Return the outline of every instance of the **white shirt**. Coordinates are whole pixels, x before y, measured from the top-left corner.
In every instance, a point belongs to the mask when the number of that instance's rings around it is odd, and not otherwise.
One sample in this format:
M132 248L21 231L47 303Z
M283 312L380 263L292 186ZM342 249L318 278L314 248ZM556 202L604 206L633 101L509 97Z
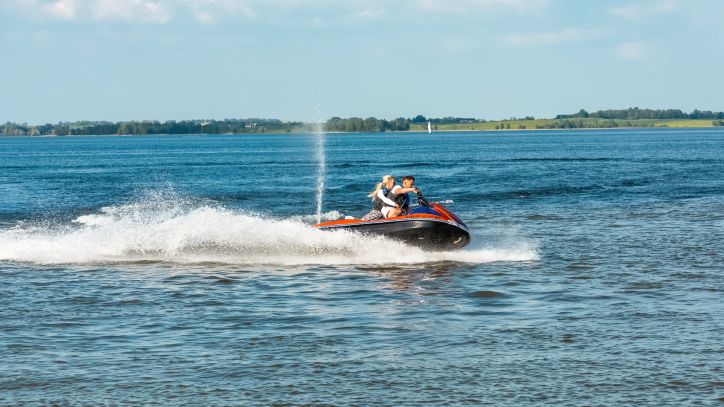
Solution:
M383 202L389 206L396 207L397 203L393 201L385 196L384 191L384 189L380 189L377 194L377 197L381 199ZM393 194L396 190L397 190L401 188L401 186L399 185L395 185L392 189Z

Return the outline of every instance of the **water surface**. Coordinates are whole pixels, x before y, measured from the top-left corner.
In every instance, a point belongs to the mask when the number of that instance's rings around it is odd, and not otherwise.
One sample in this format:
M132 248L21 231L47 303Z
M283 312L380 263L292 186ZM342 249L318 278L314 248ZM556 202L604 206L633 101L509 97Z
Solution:
M318 404L475 404L513 405L718 404L724 398L722 273L724 265L724 130L649 130L537 131L506 133L361 134L327 135L323 217L361 216L371 207L366 195L383 174L414 175L429 200L440 201L465 220L473 233L474 244L461 252L431 253L381 239L316 231L308 226L317 220L318 138L306 135L0 138L0 404Z

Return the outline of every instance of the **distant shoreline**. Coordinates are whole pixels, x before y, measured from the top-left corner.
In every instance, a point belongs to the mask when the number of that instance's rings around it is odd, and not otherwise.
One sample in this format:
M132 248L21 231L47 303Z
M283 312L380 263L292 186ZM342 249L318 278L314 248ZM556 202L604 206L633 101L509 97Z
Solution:
M652 128L701 128L724 127L724 112L716 112L695 110L688 114L676 109L657 110L630 108L618 110L608 110L589 113L582 109L575 114L558 115L554 118L543 119L531 117L494 120L455 117L429 118L419 115L412 118L399 117L392 120L385 119L352 117L347 118L333 117L323 123L282 121L277 119L245 119L160 121L152 120L112 122L106 121L82 121L37 125L19 124L10 122L0 123L0 136L57 136L80 135L163 135L220 134L264 134L313 133L323 129L328 133L426 132L429 128L436 132L469 131L497 131L571 129Z
M715 120L704 119L690 120L654 120L650 119L636 120L623 120L619 119L611 120L596 120L588 119L575 121L567 119L536 119L532 120L519 120L493 121L481 123L461 124L446 124L433 126L432 131L502 131L525 130L550 130L575 129L655 128L711 128L718 127ZM411 126L410 131L427 131L426 125Z
M724 132L724 127L713 126L703 127L688 126L668 127L661 126L655 127L643 127L634 126L630 127L573 128L506 129L491 130L489 129L442 129L434 130L429 134L442 133L507 133L530 132L572 131L621 130L677 130L696 129L700 130L709 129L713 130L719 128ZM24 135L12 135L8 136L0 135L0 139L9 139L18 137L49 138L90 137L132 137L157 136L161 137L172 136L240 136L263 135L290 135L315 134L315 132L307 131L284 132L278 131L269 131L267 132L245 133L193 133L171 134L166 133L142 134L93 134L51 135L38 135L34 136ZM428 134L427 130L417 129L409 129L411 130L376 132L367 132L363 131L357 132L325 131L324 134L332 135L373 134L414 134L419 133L424 134Z

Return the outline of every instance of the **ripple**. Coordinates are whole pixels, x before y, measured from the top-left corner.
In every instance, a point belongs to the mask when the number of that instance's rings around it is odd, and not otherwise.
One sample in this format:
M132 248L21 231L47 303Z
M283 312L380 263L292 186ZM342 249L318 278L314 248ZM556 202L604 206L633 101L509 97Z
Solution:
M367 195L385 167L397 175L413 168L421 187L440 200L450 200L480 245L454 255L432 256L393 244L346 239L326 243L311 235L306 219L315 206L313 143L301 136L84 138L44 140L12 139L12 165L21 168L2 175L15 192L0 195L0 252L17 260L0 260L0 361L0 405L176 405L190 402L201 405L454 405L480 403L501 406L536 405L702 405L722 403L720 314L722 186L724 131L691 132L658 130L654 133L618 131L521 133L513 136L478 133L431 135L394 134L395 149L379 149L379 135L336 135L327 154L330 188L325 192L324 213L331 215L369 207ZM176 197L144 199L172 179ZM416 151L411 158L391 158L396 151ZM421 141L434 141L439 148L419 149ZM226 259L230 246L238 258ZM278 221L272 234L267 220ZM366 252L350 262L350 253ZM260 252L265 261L252 261Z
M497 298L506 297L506 294L500 292L492 291L480 290L482 291L475 291L470 293L470 296L474 298Z

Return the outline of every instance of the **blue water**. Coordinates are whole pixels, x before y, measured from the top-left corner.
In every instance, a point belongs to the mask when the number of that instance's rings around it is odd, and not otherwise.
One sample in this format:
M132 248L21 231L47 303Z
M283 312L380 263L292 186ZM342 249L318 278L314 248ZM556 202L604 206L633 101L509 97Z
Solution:
M663 405L720 404L724 399L724 130L644 130L328 135L322 144L315 135L279 135L27 138L0 137L0 405L32 404L259 405L279 404L452 405L487 403L495 405ZM382 239L316 231L319 156L326 156L322 219L364 215L371 205L366 196L383 174L413 175L429 200L441 202L467 222L475 240L461 252L431 253Z

